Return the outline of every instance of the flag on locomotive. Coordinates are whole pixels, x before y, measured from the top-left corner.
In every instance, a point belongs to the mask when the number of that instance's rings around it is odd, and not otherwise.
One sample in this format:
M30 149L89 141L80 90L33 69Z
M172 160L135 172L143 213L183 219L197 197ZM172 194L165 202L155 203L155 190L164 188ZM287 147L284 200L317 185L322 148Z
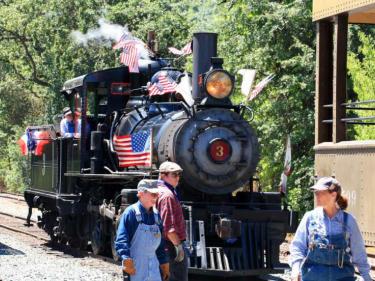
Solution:
M163 95L164 94L171 93L175 92L175 91L177 84L169 77L165 74L162 73L156 77L157 81L153 83L148 85L149 96Z
M139 73L139 60L141 56L142 50L146 50L149 55L153 55L152 51L140 40L133 37L129 32L125 32L120 38L116 44L112 47L114 50L118 49L122 49L120 56L120 62L125 65L129 67L129 73Z
M25 134L21 136L21 137L17 142L20 148L21 152L21 154L26 156L30 153L35 154L33 155L39 156L43 155L43 150L45 145L49 143L50 143L51 139L50 134L46 131L42 129L43 130L35 130L28 128L27 127Z
M118 156L119 163L119 167L141 166L150 167L152 163L151 159L152 155L151 142L152 144L152 131L148 131L127 135L121 136L115 135L113 139L115 150Z
M168 50L173 54L181 56L185 56L191 54L192 52L192 42L188 42L181 50L176 49L178 48L173 47L169 47Z

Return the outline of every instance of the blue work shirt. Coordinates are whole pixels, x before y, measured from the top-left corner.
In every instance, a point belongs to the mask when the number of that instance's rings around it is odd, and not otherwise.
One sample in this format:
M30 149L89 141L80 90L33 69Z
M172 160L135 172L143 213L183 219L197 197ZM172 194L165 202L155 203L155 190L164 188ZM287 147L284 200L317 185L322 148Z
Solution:
M321 235L333 235L342 233L343 229L343 211L339 210L334 217L330 218L326 215L322 207L318 207L313 210L306 213L302 219L295 234L294 238L290 246L290 254L289 263L292 269L292 277L298 276L300 272L303 263L307 255L308 250L309 238L308 228L310 220L314 217L318 217L321 224L318 228ZM352 258L353 265L357 267L361 275L365 281L370 281L372 280L369 273L370 269L370 265L369 265L363 239L356 221L352 215L348 213L347 225L347 229L349 236L350 253Z
M115 243L115 247L118 254L122 260L130 258L130 244L139 224L136 219L135 210L133 205L130 205L124 212L120 218L119 225L117 231L117 235ZM142 216L142 220L144 224L151 225L155 224L154 212L152 210L148 212L146 210L140 202L139 200L137 203ZM156 251L156 255L160 264L168 263L168 260L164 248L164 239L162 238L159 246ZM160 216L158 213L160 223L158 225L162 234L162 225Z
M65 118L63 118L60 123L60 132L62 137L72 137L74 136L75 128L74 121L69 121Z

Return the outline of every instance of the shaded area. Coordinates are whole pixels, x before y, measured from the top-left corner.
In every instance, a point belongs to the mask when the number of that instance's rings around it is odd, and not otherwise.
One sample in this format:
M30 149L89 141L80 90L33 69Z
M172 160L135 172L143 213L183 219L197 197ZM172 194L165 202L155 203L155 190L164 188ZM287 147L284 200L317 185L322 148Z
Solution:
M4 244L0 243L0 255L25 255L25 253L21 251L10 247Z

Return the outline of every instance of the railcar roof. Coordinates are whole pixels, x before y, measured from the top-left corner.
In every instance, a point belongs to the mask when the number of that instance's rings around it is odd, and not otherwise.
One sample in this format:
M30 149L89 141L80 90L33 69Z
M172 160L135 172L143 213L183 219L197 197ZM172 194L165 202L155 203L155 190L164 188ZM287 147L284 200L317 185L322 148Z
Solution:
M84 78L91 74L86 74L66 81L63 85L63 87L61 91L66 91L79 87L83 85Z
M93 72L73 78L73 79L68 80L64 83L62 88L60 92L70 94L71 90L76 89L83 86L85 82L95 82L100 81L105 78L112 77L110 76L123 75L126 71L127 73L127 67L122 66L122 67L111 68L103 70Z
M313 0L313 21L316 21L327 18L343 13L349 13L349 23L354 23L375 24L375 0Z

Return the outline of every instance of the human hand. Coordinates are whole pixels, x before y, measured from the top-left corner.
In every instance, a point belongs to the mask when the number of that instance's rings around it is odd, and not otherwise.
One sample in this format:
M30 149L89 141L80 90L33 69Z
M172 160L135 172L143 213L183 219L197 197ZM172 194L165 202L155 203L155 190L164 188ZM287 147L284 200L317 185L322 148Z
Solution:
M132 259L128 258L128 259L123 260L122 264L123 266L123 271L130 275L134 275L136 272L134 265L134 263Z
M178 262L182 262L184 258L184 249L182 243L181 243L176 246L173 247L175 247L176 255L175 261Z
M162 274L162 279L165 281L169 279L170 275L169 263L164 263L166 264L161 264L160 267Z

